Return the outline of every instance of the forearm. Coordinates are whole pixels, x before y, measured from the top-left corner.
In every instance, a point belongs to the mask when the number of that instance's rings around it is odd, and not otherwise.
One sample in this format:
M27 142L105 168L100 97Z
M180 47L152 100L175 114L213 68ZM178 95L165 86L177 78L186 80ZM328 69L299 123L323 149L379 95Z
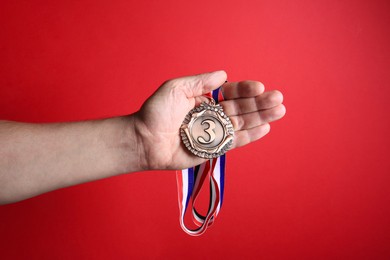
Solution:
M40 124L29 124L4 121L0 121L0 204L10 203L34 196L48 191L81 183L129 172L139 171L143 169L140 149L134 127L134 116L126 116L100 120L66 123Z

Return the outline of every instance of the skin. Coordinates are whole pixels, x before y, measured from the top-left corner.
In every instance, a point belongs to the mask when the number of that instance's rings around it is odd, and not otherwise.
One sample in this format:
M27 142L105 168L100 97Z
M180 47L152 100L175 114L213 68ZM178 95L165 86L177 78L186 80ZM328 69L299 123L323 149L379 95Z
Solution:
M224 101L220 103L231 120L235 131L235 137L233 148L244 146L265 136L270 130L269 123L284 117L285 109L282 103L283 97L279 91L265 91L263 85L256 81L246 81L225 83L227 76L223 70L215 72L168 80L146 101L138 112L127 116L79 122L44 124L34 124L5 121L0 121L0 204L6 204L29 198L53 190L86 182L126 173L150 170L173 170L187 168L206 161L191 154L181 143L179 129L186 114L197 105L206 100L202 95L223 85Z

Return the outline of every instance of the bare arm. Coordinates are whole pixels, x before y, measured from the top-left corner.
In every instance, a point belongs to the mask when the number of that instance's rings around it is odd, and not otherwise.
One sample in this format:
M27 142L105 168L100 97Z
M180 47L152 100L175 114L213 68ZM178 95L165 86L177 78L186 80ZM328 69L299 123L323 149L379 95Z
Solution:
M202 163L204 159L192 155L181 143L179 129L186 114L203 100L202 95L222 85L226 79L226 72L220 71L166 81L147 101L138 112L128 116L79 122L46 124L34 124L0 121L0 204L10 203L31 197L48 191L124 173L158 169L182 169ZM283 97L279 91L264 92L264 86L259 82L251 81L225 83L223 87L223 92L226 100L220 103L231 120L235 131L234 149L259 139L268 133L270 129L269 123L284 116L286 110L282 104Z
M4 121L0 121L0 204L16 201L30 197L52 190L85 182L112 176L128 172L141 171L143 167L139 158L140 154L137 147L136 134L134 134L133 120L131 116L101 120L67 123L39 124L32 124Z

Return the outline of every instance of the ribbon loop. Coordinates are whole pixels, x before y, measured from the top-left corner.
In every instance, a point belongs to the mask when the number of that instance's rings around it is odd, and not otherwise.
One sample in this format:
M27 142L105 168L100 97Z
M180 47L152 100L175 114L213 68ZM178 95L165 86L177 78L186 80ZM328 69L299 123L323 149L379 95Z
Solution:
M212 158L201 164L181 171L177 171L176 175L178 190L178 199L180 214L180 224L183 230L188 234L192 236L198 236L204 233L208 227L212 225L220 212L223 200L224 186L225 168L226 154L224 154L219 157ZM206 215L203 215L198 212L195 207L195 203L199 195L201 188L208 182L210 185L210 196L208 209ZM193 229L189 229L186 225L184 219L186 213L189 206L191 209L193 223L199 228ZM216 103L223 100L223 96L220 88L211 92L207 96L214 99Z

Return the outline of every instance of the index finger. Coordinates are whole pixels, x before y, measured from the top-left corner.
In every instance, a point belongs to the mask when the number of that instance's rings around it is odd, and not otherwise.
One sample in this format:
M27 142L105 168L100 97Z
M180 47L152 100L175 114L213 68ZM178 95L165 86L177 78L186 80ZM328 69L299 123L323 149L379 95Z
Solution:
M248 81L233 82L229 82L225 83L222 87L222 91L223 95L226 100L231 99L246 98L255 97L263 93L265 88L264 89L264 85L260 82L247 80Z

